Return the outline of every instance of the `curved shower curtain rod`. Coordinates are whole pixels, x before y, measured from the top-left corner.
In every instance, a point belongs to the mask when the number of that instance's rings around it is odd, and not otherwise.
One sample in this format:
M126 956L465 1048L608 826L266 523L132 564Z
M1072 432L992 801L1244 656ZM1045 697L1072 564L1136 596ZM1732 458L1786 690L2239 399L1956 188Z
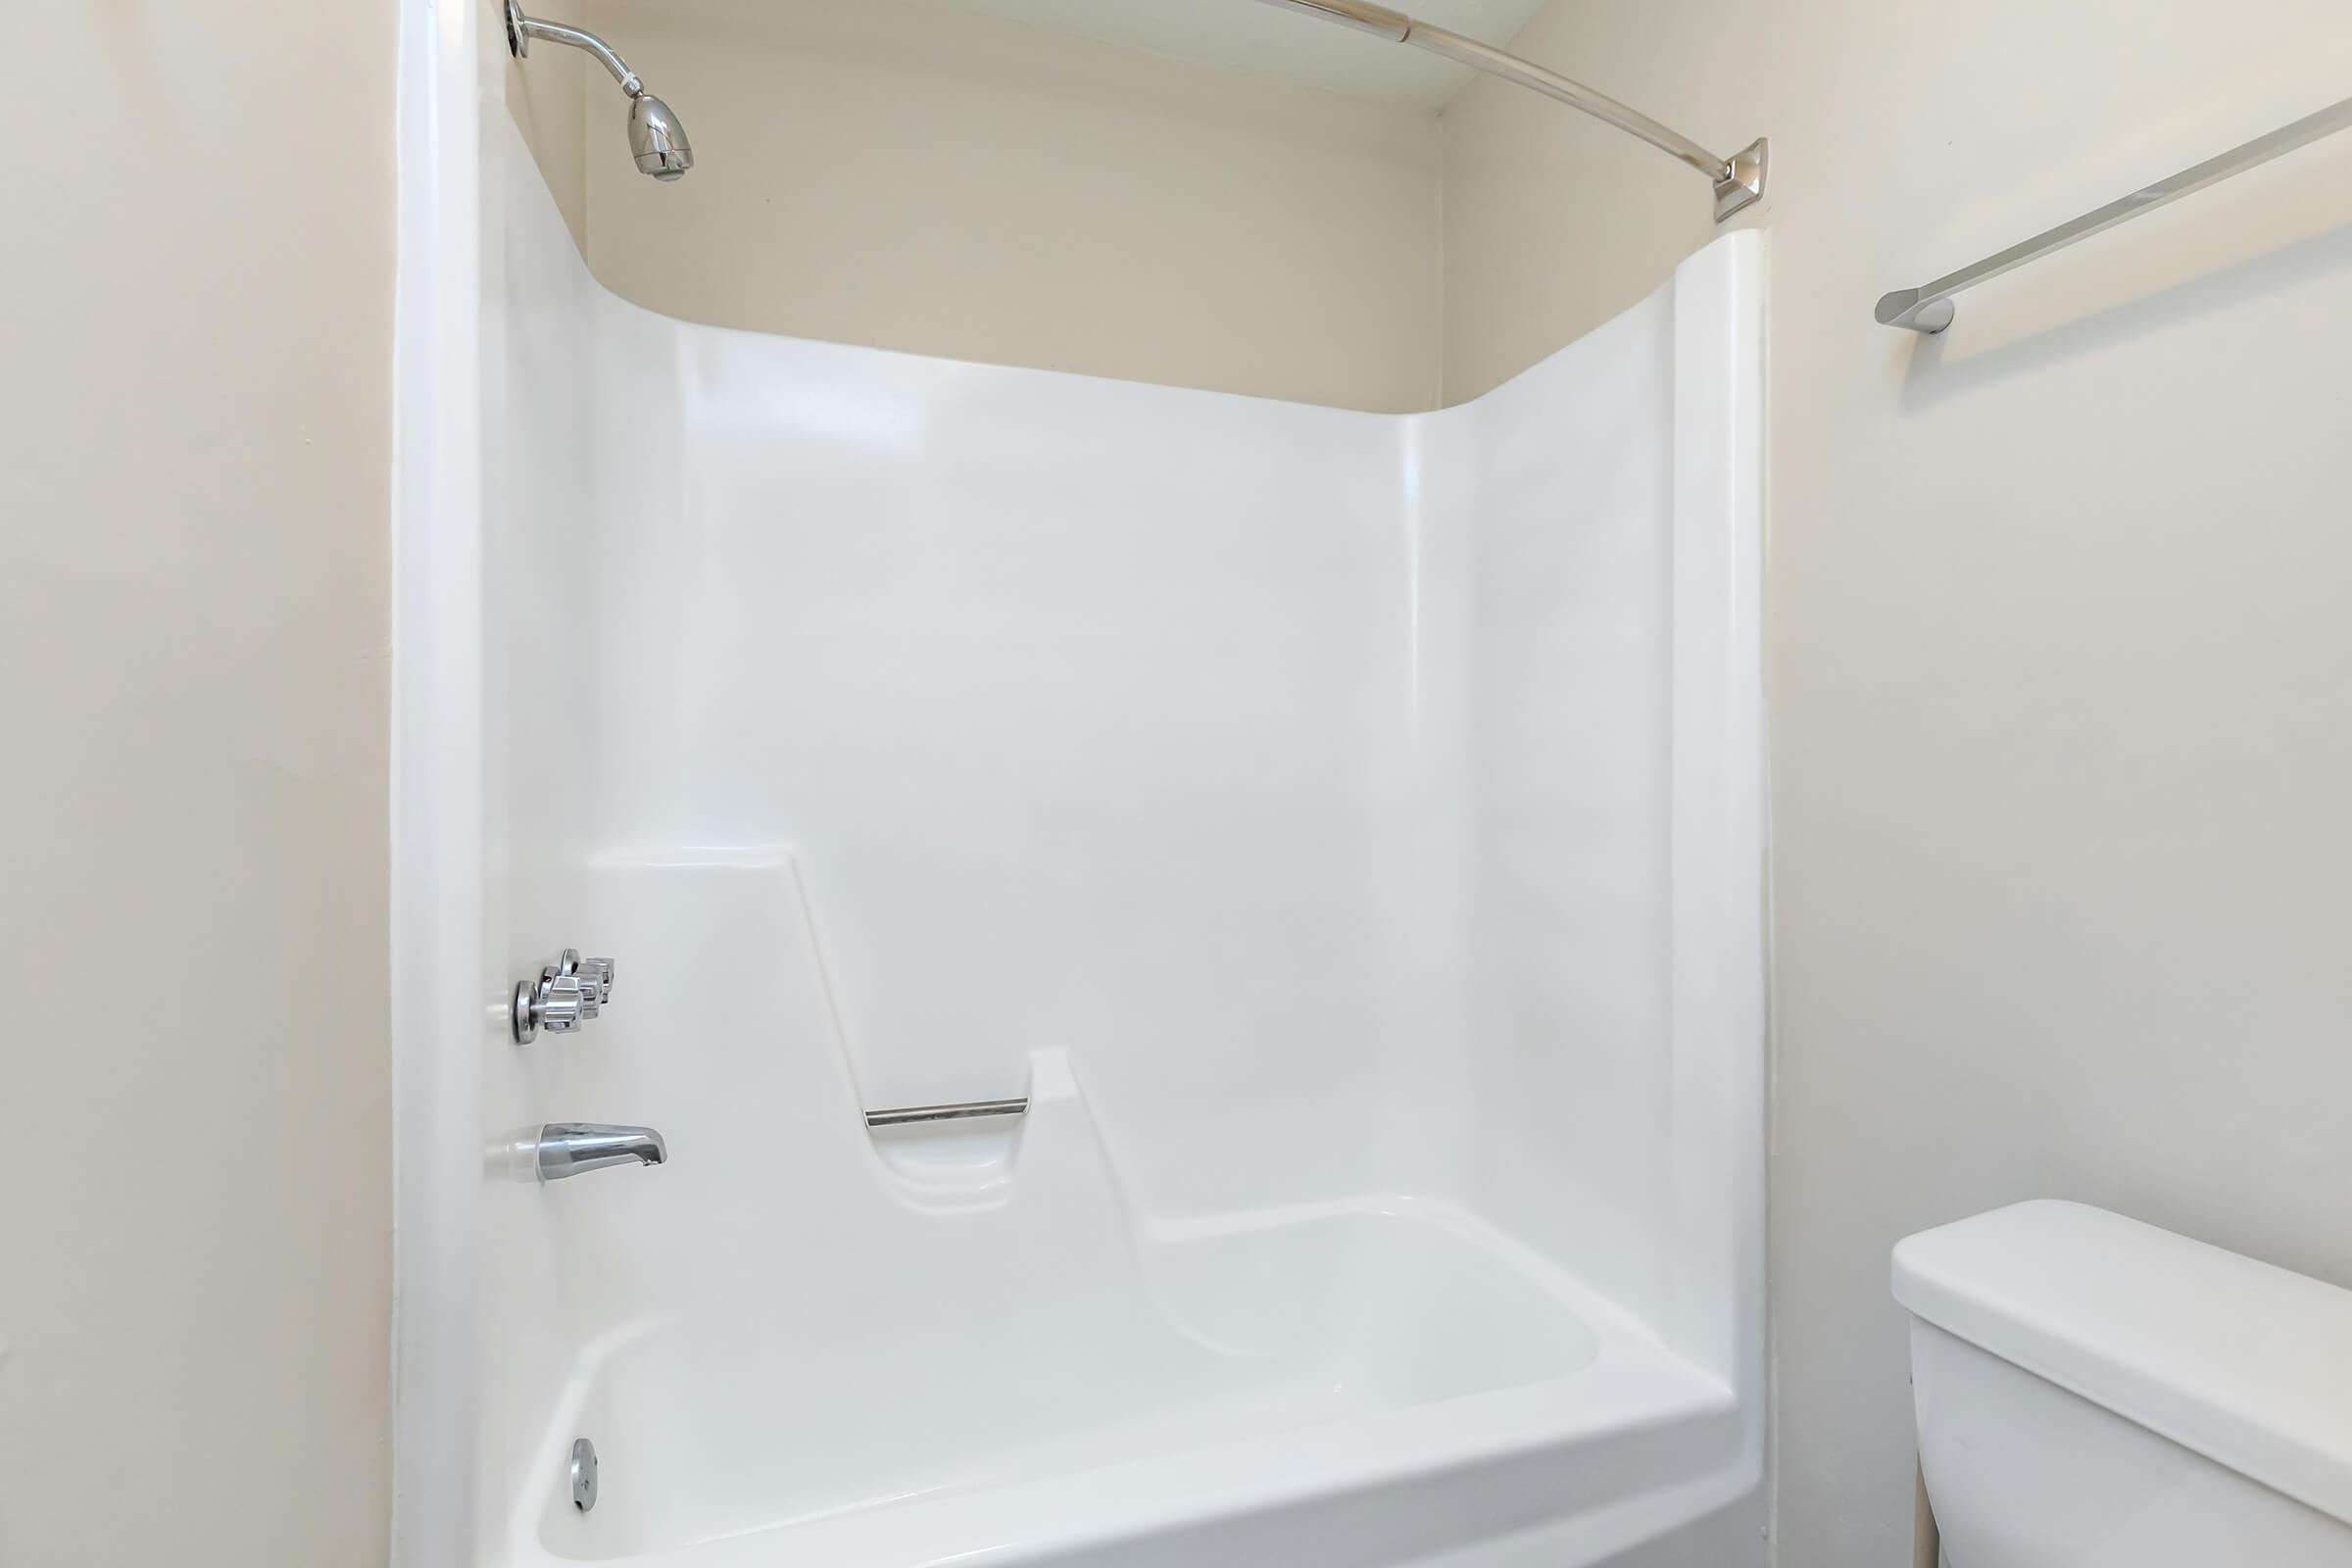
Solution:
M1265 0L1270 4L1338 22L1394 41L1407 43L1556 99L1634 135L1708 176L1714 185L1716 221L1721 222L1761 198L1767 173L1768 142L1762 137L1730 158L1719 157L1687 137L1621 103L1539 65L1365 0Z

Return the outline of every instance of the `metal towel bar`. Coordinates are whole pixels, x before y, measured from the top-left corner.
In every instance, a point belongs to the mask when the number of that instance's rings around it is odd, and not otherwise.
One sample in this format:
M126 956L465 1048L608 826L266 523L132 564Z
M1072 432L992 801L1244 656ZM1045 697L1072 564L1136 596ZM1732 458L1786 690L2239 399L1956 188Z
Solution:
M866 1125L871 1129L931 1122L1025 1115L1029 1105L1028 1100L1024 1098L900 1107L864 1111Z
M1943 332L1954 318L1953 295L2352 125L2352 99L2345 100L2191 168L1919 288L1889 292L1877 303L1876 319L1882 324L1929 334Z

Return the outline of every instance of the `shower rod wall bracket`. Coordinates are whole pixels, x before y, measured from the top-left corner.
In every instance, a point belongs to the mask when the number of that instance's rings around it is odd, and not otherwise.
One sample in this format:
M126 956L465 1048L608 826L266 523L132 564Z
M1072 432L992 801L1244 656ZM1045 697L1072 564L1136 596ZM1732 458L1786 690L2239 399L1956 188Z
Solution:
M1769 172L1769 138L1759 138L1732 158L1728 174L1714 182L1715 221L1722 222L1762 199Z

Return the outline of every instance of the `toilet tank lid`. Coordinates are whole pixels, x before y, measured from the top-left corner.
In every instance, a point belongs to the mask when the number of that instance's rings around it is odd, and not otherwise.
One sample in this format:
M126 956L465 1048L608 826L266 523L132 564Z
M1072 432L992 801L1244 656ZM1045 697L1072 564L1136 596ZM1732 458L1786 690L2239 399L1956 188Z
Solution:
M1893 1251L1893 1295L1915 1316L2346 1524L2352 1524L2352 1292L2086 1205L2037 1200L1907 1237Z

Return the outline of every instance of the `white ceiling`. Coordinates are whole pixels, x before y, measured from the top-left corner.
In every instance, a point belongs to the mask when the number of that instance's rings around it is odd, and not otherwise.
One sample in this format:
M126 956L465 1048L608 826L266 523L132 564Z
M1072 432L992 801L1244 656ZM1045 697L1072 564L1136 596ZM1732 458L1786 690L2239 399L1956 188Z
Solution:
M933 0L938 4L1113 44L1273 77L1302 86L1442 109L1472 77L1468 69L1334 23L1252 0ZM1420 20L1493 44L1505 45L1544 2L1538 0L1385 0L1394 9L1406 11Z

